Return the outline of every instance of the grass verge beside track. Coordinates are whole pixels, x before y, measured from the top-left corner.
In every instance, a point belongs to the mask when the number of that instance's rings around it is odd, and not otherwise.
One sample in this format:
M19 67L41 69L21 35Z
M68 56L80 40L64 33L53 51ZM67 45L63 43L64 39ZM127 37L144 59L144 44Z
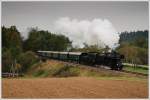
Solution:
M146 74L148 75L149 71L149 70L144 68L138 67L133 67L128 65L124 65L123 71L124 70L134 72Z

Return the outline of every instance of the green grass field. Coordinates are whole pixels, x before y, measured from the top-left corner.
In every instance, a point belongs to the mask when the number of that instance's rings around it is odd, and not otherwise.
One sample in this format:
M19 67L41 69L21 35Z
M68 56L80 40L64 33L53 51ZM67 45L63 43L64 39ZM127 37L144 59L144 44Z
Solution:
M144 68L136 66L137 67L133 67L128 65L124 65L124 68L123 69L127 71L136 72L146 74L150 73L149 72L148 68Z

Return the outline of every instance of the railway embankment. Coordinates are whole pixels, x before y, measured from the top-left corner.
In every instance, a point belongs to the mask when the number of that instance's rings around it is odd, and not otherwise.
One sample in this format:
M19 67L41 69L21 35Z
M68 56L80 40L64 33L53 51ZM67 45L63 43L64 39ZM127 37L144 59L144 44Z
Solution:
M43 78L52 77L92 77L105 78L109 79L113 78L120 79L139 79L143 80L143 79L147 80L148 78L148 76L144 76L136 74L123 72L122 71L118 71L110 70L103 68L103 66L94 66L96 67L84 65L71 63L70 62L66 62L54 60L46 60L48 61L38 63L33 65L34 66L30 67L24 77L29 77L35 78L39 77Z

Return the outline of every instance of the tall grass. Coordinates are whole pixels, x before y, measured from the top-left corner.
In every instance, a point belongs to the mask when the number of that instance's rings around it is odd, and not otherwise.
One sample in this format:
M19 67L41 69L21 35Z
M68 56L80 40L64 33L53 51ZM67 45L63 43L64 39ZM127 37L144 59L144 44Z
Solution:
M51 61L46 61L48 62L44 62L38 63L31 67L29 71L28 72L27 74L26 72L26 76L33 77L72 77L76 76L77 78L77 76L90 77L128 77L128 75L124 73L121 73L117 71L105 70L104 69L98 70L94 69L94 70L85 66L79 65L72 65L59 62Z
M72 66L68 65L64 65L60 66L55 67L57 66L54 67L51 67L47 70L40 69L33 73L33 76L38 77L49 77L47 76L52 77L66 77L75 76L79 76L80 75L80 71L79 67Z
M141 73L146 74L148 74L148 68L137 67L133 67L131 66L125 65L123 69L129 71Z

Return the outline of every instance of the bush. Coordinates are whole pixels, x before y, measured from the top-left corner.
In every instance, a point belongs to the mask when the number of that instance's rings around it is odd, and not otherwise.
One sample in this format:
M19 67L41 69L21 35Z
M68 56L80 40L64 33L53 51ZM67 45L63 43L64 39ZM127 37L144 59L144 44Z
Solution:
M44 72L44 70L39 70L35 73L33 73L33 76L37 77L42 75Z
M21 68L22 72L26 72L29 67L30 69L30 65L31 66L37 62L39 61L39 59L33 52L29 51L26 52L21 54L20 55L18 61L21 65L22 66L22 70Z
M80 72L80 69L78 67L65 65L64 66L52 67L51 68L49 71L50 72L50 76L60 77L64 77L75 76L79 76Z
M57 66L51 66L49 69L45 70L47 69L42 69L40 68L32 74L34 77L48 77L46 76L55 77L66 77L75 76L79 76L80 75L80 71L79 67L72 66L66 65L61 65Z

